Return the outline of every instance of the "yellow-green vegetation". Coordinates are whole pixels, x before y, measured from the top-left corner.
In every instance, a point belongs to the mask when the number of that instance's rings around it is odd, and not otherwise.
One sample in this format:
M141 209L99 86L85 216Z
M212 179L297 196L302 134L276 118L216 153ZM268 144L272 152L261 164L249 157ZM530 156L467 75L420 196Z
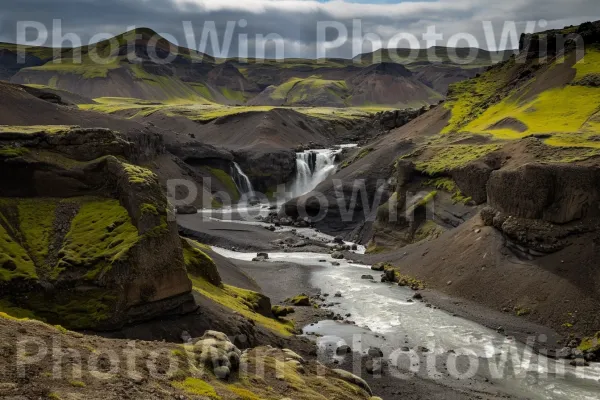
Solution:
M30 310L25 309L21 308L15 306L7 300L3 299L5 300L0 300L0 316L5 317L3 318L20 319L27 320L40 319L35 313Z
M231 176L222 169L214 168L208 168L212 175L216 177L225 187L228 193L232 194L232 201L237 202L240 198L240 194L236 184Z
M289 306L281 306L277 305L272 307L272 312L275 317L279 318L284 317L295 312L294 308Z
M141 213L144 214L148 214L158 216L159 214L158 210L157 209L153 204L145 203L141 205Z
M73 74L80 75L85 79L106 78L109 72L110 71L121 67L116 58L105 64L94 62L88 57L84 56L81 60L62 58L55 61L49 62L41 66L27 68L28 70L35 71L43 71L56 73L60 75L65 74Z
M408 275L404 275L399 272L396 267L395 267L390 264L386 264L384 267L384 271L386 272L386 275L393 273L394 275L394 282L398 283L399 286L405 286L415 290L423 290L426 286L424 282L413 277Z
M532 311L528 308L519 306L514 308L516 316L525 316L530 314L531 312Z
M57 125L36 125L26 126L0 125L0 133L11 133L34 134L55 134L64 133L69 131L73 128L78 128L77 126Z
M218 400L222 398L217 395L214 387L208 383L200 379L192 377L188 377L182 382L173 382L172 385L177 388L189 394L197 396L203 396L203 398L206 398Z
M194 290L214 301L230 309L239 313L245 317L254 321L258 324L284 336L290 336L295 328L291 322L284 322L271 318L266 317L255 312L252 302L256 300L258 294L254 292L227 285L221 287L213 285L203 278L199 277L190 276L193 284Z
M83 199L78 212L72 221L70 230L66 236L64 244L60 253L62 257L57 266L56 275L65 269L82 267L90 270L86 276L89 279L93 279L101 272L116 262L126 257L129 250L137 243L139 238L137 229L132 224L128 213L117 200L97 199Z
M457 186L455 181L449 178L437 178L424 182L424 186L432 186L439 190L442 190L448 193L452 194L452 200L456 203L466 203L472 199L464 195Z
M19 199L17 204L19 219L19 224L23 245L36 265L40 266L44 264L48 255L48 249L53 229L53 225L55 218L56 201L50 201L46 199Z
M377 245L375 242L370 242L365 251L367 255L368 254L377 254L382 253L388 250L386 247Z
M123 163L121 164L129 177L129 182L137 184L151 184L157 181L157 176L150 170L146 168L131 164Z
M452 84L449 90L448 98L444 106L452 111L452 115L448 124L443 131L444 133L460 131L465 126L484 112L487 108L500 89L507 84L510 78L509 72L516 62L512 59L484 73L479 77Z
M574 80L575 84L580 81L586 77L590 75L600 75L600 48L596 47L588 46L584 58L577 62L574 67L578 71Z
M9 147L5 146L0 148L0 157L11 158L19 157L29 153L29 149L22 147Z
M262 398L258 396L249 390L239 386L240 385L228 385L226 388L237 396L239 400L262 400Z
M201 277L214 284L220 284L220 278L214 261L202 250L205 246L193 241L189 241L186 239L182 239L182 244L184 260L185 265L188 272L190 274Z
M48 298L42 293L35 293L30 295L26 302L28 308L34 310L36 318L43 321L61 321L61 324L73 330L89 328L98 325L109 318L117 300L116 294L99 289L92 289L84 292L71 292L67 294L62 293L60 297L54 297Z
M348 95L348 88L346 82L342 80L324 80L316 76L312 76L308 78L293 78L276 87L276 89L271 93L270 98L277 101L281 101L290 104L298 104L307 103L315 97L324 96L330 99L330 101L345 104L345 99Z
M517 139L535 133L565 134L581 132L589 118L600 110L600 88L577 86L565 86L544 91L531 101L523 102L517 98L509 97L487 109L482 115L465 126L464 130L475 133L486 133L500 139ZM489 129L495 124L508 118L520 121L528 128L522 132L508 128L498 129ZM598 146L598 143L587 143L587 136L580 136L580 145L585 146Z
M428 220L418 228L414 234L413 238L414 242L418 242L424 240L430 240L435 239L445 232L445 229L431 220Z
M85 388L86 386L87 385L83 382L81 381L73 380L69 382L71 386L78 388Z
M584 338L578 347L579 350L586 352L590 352L595 353L600 352L600 331L593 336Z
M430 176L434 176L451 170L458 167L463 166L470 162L480 158L488 154L501 148L501 145L450 145L438 148L435 148L435 152L428 160L416 162L415 165L416 169Z
M310 298L306 295L302 294L288 299L285 301L297 306L310 306L311 304Z

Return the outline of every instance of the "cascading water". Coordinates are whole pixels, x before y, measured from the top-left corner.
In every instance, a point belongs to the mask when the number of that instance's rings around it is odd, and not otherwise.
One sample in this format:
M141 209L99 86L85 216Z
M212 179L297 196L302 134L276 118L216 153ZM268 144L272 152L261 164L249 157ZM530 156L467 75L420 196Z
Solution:
M235 162L233 162L232 176L240 194L249 197L253 195L254 191L253 187L247 175L243 171L239 165Z
M343 149L321 149L319 150L312 150L301 152L296 154L296 159L297 169L296 176L290 188L292 197L297 197L312 191L315 187L329 176L335 172L336 168L335 161L336 157Z

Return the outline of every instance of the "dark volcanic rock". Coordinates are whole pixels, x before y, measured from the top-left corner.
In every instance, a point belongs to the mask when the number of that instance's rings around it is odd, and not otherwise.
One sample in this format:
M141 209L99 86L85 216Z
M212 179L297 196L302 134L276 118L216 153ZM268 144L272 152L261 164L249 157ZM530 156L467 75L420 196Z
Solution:
M291 180L296 171L296 153L292 150L271 150L267 151L255 150L242 150L234 152L236 160L249 178L256 190L263 193L276 190L278 185L287 183Z
M538 219L557 224L563 224L587 217L597 217L600 213L598 206L600 198L600 168L561 164L548 165L542 164L528 164L516 170L503 170L493 172L487 185L488 199L488 204L496 210L506 213L512 216L529 219Z

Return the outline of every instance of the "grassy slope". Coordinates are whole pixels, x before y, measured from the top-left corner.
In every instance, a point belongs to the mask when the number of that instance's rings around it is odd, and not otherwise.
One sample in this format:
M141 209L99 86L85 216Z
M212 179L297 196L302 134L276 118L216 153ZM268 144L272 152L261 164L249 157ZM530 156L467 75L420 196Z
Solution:
M512 60L500 67L484 73L481 77L457 84L453 88L453 93L446 105L452 112L452 117L444 132L449 133L458 131L488 135L501 140L514 140L533 134L549 134L553 136L546 140L547 144L557 146L576 146L600 148L600 143L589 139L600 133L599 115L600 111L600 88L578 84L586 77L600 74L600 49L590 46L584 59L575 64L576 76L569 85L551 87L533 97L527 92L536 79L544 79L544 74L549 74L562 59L554 60L552 64L541 69L532 80L508 93L499 102L493 103L498 93L509 81L512 77L510 73L515 64ZM525 125L525 129L517 129L510 126L495 130L494 125L511 118Z
M159 102L125 98L99 98L94 100L99 104L86 104L78 106L82 109L111 114L127 115L132 118L141 118L152 114L156 112L160 112L170 116L181 116L197 122L208 122L221 117L250 112L263 112L273 110L275 106L232 106L213 104ZM385 106L372 106L368 107L348 107L344 108L328 107L277 107L281 108L290 108L307 115L324 119L349 119L364 118L374 113L393 108Z

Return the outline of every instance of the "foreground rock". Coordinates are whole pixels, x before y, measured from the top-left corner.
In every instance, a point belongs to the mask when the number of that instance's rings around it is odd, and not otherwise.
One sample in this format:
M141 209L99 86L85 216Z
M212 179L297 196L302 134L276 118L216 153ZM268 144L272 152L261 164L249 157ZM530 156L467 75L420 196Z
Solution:
M121 399L133 396L139 398L168 399L209 398L213 399L264 398L284 399L290 396L290 387L294 387L294 398L335 398L369 400L371 395L370 387L361 379L350 374L328 369L314 361L309 361L291 350L274 348L269 346L252 348L242 351L222 332L208 331L192 344L179 345L166 342L130 341L83 335L34 321L16 320L0 312L0 336L6 356L0 357L0 368L4 373L1 394L8 397L55 398ZM127 372L112 375L109 384L98 371L91 372L86 366L98 360L98 354L116 354L111 360L121 366L127 365ZM45 354L32 352L20 358L21 363L16 363L17 352L16 343L24 335L37 343L47 344L48 350ZM74 366L70 358L63 357L63 351L80 355L82 362L82 375L76 378L66 373L55 374L53 368L58 359L64 371L70 371ZM18 379L18 368L27 375L28 379ZM60 348L51 344L61 342ZM136 356L130 357L133 350Z

